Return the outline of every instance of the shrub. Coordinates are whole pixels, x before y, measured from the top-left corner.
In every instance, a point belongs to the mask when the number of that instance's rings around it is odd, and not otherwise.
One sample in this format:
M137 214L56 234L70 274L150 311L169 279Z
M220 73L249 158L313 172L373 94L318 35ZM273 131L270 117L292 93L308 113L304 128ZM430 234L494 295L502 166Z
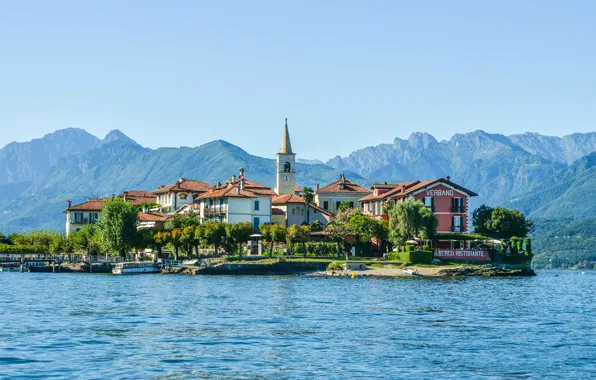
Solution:
M406 252L412 252L414 250L414 246L409 244L407 245L406 246Z
M399 256L399 260L410 263L414 264L421 263L429 264L433 261L434 251L432 250L416 250L418 251L402 252Z
M39 253L44 254L49 253L49 247L42 245L16 245L0 244L0 253Z
M389 252L388 259L390 260L397 261L401 260L400 257L400 252L391 252L390 254Z
M327 267L327 271L343 270L345 269L345 265L343 262L339 261L334 261L330 263L329 263Z

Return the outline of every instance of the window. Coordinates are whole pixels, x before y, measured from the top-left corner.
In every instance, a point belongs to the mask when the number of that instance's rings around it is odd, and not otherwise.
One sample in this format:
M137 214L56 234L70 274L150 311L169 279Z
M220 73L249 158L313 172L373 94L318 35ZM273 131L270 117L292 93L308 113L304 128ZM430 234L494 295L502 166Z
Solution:
M300 212L301 216L304 216L304 209L302 208L301 207Z
M180 193L179 196L180 199L187 199L187 195L188 197L187 193Z
M339 210L339 207L341 203L340 201L336 201L336 210Z
M255 230L259 230L260 226L260 219L259 217L255 217L253 220L253 229Z
M97 213L90 213L89 217L89 221L90 223L94 223L98 220L99 214Z
M83 213L75 213L74 216L74 222L77 223L83 223Z
M456 197L452 198L452 212L459 212L459 213L463 212L463 198L459 197Z
M259 202L260 201L256 200L254 202L254 210L257 210L258 212L259 208Z
M462 217L460 216L453 216L452 219L452 227L453 232L461 232L462 230Z
M329 206L328 201L324 201L323 204L323 209L328 210Z
M294 208L292 208L292 215L296 215L296 209Z
M350 208L354 208L354 202L349 202L349 206Z
M379 203L376 201L375 200L374 207L374 215L378 215L379 213Z

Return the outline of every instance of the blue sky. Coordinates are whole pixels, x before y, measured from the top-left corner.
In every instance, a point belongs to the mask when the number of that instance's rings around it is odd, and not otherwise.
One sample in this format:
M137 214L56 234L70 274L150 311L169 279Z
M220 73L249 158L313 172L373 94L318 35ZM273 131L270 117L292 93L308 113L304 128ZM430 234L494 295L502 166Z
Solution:
M423 130L441 139L477 129L507 134L529 131L558 135L596 130L596 1L259 1L110 1L0 2L0 147L11 141L25 141L62 128L80 127L100 137L117 128L145 146L196 146L215 139L224 139L260 156L273 156L279 148L284 118L288 116L293 147L300 157L325 159Z

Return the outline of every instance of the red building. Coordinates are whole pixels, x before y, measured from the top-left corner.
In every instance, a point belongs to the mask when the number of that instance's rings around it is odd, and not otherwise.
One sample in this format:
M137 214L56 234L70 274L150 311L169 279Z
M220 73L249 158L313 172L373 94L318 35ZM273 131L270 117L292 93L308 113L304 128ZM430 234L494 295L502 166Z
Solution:
M450 181L449 177L423 181L415 181L396 184L376 184L371 187L373 193L359 200L366 215L374 216L378 219L387 219L386 206L387 202L402 202L407 198L413 198L421 201L428 207L432 209L434 215L438 218L439 222L437 233L465 233L469 232L470 223L469 218L469 197L477 196L477 194Z

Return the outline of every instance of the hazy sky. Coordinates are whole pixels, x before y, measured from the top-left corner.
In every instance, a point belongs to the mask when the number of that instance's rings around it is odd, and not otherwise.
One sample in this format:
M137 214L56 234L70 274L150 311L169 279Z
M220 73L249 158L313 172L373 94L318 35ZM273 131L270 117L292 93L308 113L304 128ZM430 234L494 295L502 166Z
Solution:
M554 135L596 130L596 1L456 1L255 1L0 1L0 147L11 141L25 141L65 127L80 127L102 138L110 129L119 129L144 146L196 146L215 139L224 139L260 156L273 156L279 148L284 118L288 117L293 148L301 158L327 158L424 130L441 139L477 129L507 134L531 131Z

